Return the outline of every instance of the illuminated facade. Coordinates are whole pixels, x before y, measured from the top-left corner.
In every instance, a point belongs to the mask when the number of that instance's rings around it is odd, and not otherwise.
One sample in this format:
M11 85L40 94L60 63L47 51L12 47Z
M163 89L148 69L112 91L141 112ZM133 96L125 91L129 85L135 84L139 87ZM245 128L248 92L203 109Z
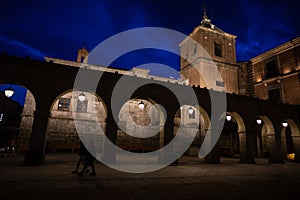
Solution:
M45 57L45 63L40 65L57 67L59 71L63 67L67 67L73 74L80 67L96 72L104 71L117 77L122 76L156 80L184 87L188 84L193 86L203 93L207 92L204 88L229 93L228 98L233 100L228 100L228 112L232 117L231 121L226 123L218 145L221 155L233 156L240 155L241 162L254 162L254 156L262 157L269 156L271 161L282 162L282 153L300 152L300 149L296 149L290 146L300 144L299 137L298 123L294 113L284 116L280 113L284 108L273 115L272 102L266 103L257 99L249 98L244 96L257 97L264 99L269 99L279 102L294 104L300 104L299 85L299 51L300 37L255 57L246 62L240 63L236 61L235 41L236 37L223 31L214 25L205 13L199 26L195 28L190 37L201 44L212 60L208 60L206 55L194 43L187 39L180 44L181 56L181 80L177 80L149 75L149 70L134 68L130 71L108 68L104 66L96 66L87 64L88 52L85 48L80 49L78 53L77 62L67 60ZM99 95L85 92L86 97L85 101L79 101L80 91L71 91L71 88L58 87L60 91L54 90L50 108L46 110L43 118L47 123L45 130L45 136L46 150L51 151L77 149L79 141L74 122L74 118L80 121L87 133L94 132L98 123L104 131L116 132L115 143L120 147L130 151L151 151L156 150L166 144L164 135L168 132L168 139L173 138L169 135L175 135L180 123L188 135L193 124L200 122L194 142L186 152L191 155L196 155L206 134L210 129L210 118L208 114L209 110L203 104L197 108L186 105L176 109L176 115L171 117L172 121L165 124L165 120L161 115L159 109L152 102L145 99L134 98L124 104L117 118L117 129L111 121L111 116L107 117L107 108L108 104L104 105ZM19 137L19 145L26 151L30 145L30 137L37 137L32 135L32 127L34 123L36 108L34 97L28 90L23 111ZM152 137L148 136L146 140L134 137L141 127L147 125L149 129L160 127ZM282 129L281 123L282 119L288 119L290 127ZM263 124L259 127L255 127L255 117L261 117ZM145 104L145 110L139 110L139 104L142 100ZM264 112L260 109L259 104L267 105ZM205 69L205 77L196 69ZM34 127L34 132L40 132L38 128ZM160 98L165 98L170 100L162 94ZM249 108L249 101L253 107ZM106 79L107 82L115 79ZM281 103L279 107L286 106ZM97 91L100 95L102 91ZM44 94L39 98L44 98ZM257 133L253 130L257 128ZM288 145L287 141L292 141ZM60 86L64 85L63 81ZM255 116L251 115L256 112Z
M210 88L221 91L225 89L226 93L239 93L239 66L236 61L236 55L235 42L236 36L225 32L213 24L204 11L203 18L199 26L197 26L189 36L192 40L187 38L180 44L181 58L181 67L180 73L183 79L188 79L190 85L200 85L201 88ZM196 42L201 45L197 46ZM208 55L205 55L207 51Z
M268 99L272 101L292 104L296 105L300 105L300 62L299 64L300 56L300 36L292 40L274 48L264 53L252 58L248 62L241 64L241 71L244 71L245 76L243 81L247 83L247 87L243 87L247 91L247 95L261 98L262 99Z

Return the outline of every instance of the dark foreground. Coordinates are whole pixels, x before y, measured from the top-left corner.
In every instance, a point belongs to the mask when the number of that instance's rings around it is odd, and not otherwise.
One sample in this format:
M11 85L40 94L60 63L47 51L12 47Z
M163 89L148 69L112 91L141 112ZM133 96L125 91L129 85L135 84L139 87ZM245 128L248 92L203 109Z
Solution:
M22 160L25 155L9 158L0 158L0 195L1 199L17 199L21 200L26 199L34 200L79 199L127 199L131 200L144 199L245 199L286 199L292 197L300 198L300 164L289 162L285 164L271 164L265 159L256 160L257 164L240 164L237 159L222 158L222 164L206 164L196 158L186 157L181 158L179 166L170 166L158 171L142 174L132 174L120 172L109 168L101 164L97 163L96 168L97 175L95 177L86 175L82 177L70 172L75 168L78 154L51 154L47 156L47 163L40 166L26 166L22 165Z

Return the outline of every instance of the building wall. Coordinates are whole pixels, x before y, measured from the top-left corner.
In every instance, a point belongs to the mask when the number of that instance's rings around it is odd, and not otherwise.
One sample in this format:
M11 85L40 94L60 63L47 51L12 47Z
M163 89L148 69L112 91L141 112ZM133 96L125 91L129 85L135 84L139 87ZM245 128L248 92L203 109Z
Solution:
M300 78L299 73L300 67L299 63L300 57L300 38L296 38L290 42L288 42L271 50L251 59L252 63L253 75L254 82L255 96L256 96L262 99L272 99L272 95L270 93L271 90L278 90L280 97L280 102L292 104L300 104ZM271 69L267 64L273 61L276 65ZM273 69L276 71L275 75L271 76L270 73Z
M187 38L180 44L181 60L181 75L185 78L189 80L190 85L199 85L203 88L205 87L212 88L216 90L224 90L229 93L239 93L238 81L239 71L239 67L236 62L235 41L235 36L209 28L204 27L201 25L196 27L193 32L189 35L193 40ZM222 56L215 56L215 43L220 44L222 51ZM216 84L216 81L223 82L224 86L223 88ZM200 46L197 45L196 42L200 44ZM217 71L220 75L216 75ZM207 62L211 60L214 62Z
M69 92L59 97L53 104L48 121L47 134L47 152L54 152L64 150L77 150L79 142L78 129L83 130L87 134L92 134L98 131L98 122L102 129L104 134L106 123L105 124L106 114L105 107L97 97L94 102L95 96L89 93L85 93L88 103L87 112L76 112L79 92ZM140 110L138 106L140 99L133 99L124 104L119 114L118 123L119 127L117 141L117 145L125 150L134 151L140 151L144 152L157 150L164 145L164 122L165 118L163 109L155 106L147 100L143 100L145 106L144 110ZM33 95L27 90L18 139L18 143L21 151L26 151L28 147L31 131L34 116L33 115L35 108L35 101ZM190 125L200 122L204 123L200 118L200 113L193 107L195 114L191 117L188 112L189 106L184 106L178 111L174 121L175 125L174 130L175 135L180 125L185 134L189 134L191 129ZM205 134L203 123L200 127L201 131L197 131L197 135L190 149L187 154L197 154L201 143L201 133ZM59 98L65 98L70 99L70 106L68 110L59 110ZM141 134L154 133L150 137L141 135ZM74 118L77 120L77 126L75 126Z

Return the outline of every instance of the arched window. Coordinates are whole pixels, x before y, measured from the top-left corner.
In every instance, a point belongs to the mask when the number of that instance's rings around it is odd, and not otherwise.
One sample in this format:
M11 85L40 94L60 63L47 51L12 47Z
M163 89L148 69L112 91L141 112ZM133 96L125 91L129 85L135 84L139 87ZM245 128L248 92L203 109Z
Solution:
M219 57L222 57L222 44L215 42L214 43L214 54Z

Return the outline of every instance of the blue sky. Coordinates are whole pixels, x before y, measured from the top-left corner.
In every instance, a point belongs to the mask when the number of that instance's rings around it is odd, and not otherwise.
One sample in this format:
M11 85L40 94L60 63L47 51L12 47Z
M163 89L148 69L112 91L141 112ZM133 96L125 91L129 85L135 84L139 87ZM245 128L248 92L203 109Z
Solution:
M0 51L5 51L10 54L23 56L28 55L35 57L51 56L69 59L75 59L77 50L83 42L87 42L87 48L91 49L107 38L119 32L138 27L155 26L169 28L188 34L199 24L202 18L202 8L205 3L208 15L216 25L225 31L238 36L237 41L237 54L238 60L246 60L251 57L298 36L300 32L297 10L300 5L299 1L289 0L267 0L263 1L255 0L237 0L219 1L215 0L205 1L197 0L171 1L135 0L124 1L112 0L61 1L54 1L35 0L27 1L14 0L0 2Z
M33 0L27 1L14 0L10 1L0 1L0 52L5 52L9 54L23 57L28 56L37 59L41 59L45 56L75 60L77 55L77 50L82 46L83 42L87 43L86 48L90 50L109 37L120 32L139 27L162 27L176 30L188 35L200 22L202 18L202 8L205 3L208 16L216 26L227 32L237 36L237 61L244 61L263 52L290 40L300 35L300 25L298 11L300 5L299 1L291 0L267 0L263 1L257 0L229 0L225 1L213 0L208 1L196 0L175 1L159 0L131 0L125 1L117 0L55 1ZM130 69L135 66L151 62L158 62L179 69L179 58L165 52L148 51L134 52L122 57L112 64L115 67Z
M26 95L26 90L23 86L15 85L7 85L3 84L1 85L0 86L0 92L1 90L4 94L4 92L7 88L11 87L15 92L12 97L9 97L13 100L17 102L21 105L23 106L24 104L25 99Z

